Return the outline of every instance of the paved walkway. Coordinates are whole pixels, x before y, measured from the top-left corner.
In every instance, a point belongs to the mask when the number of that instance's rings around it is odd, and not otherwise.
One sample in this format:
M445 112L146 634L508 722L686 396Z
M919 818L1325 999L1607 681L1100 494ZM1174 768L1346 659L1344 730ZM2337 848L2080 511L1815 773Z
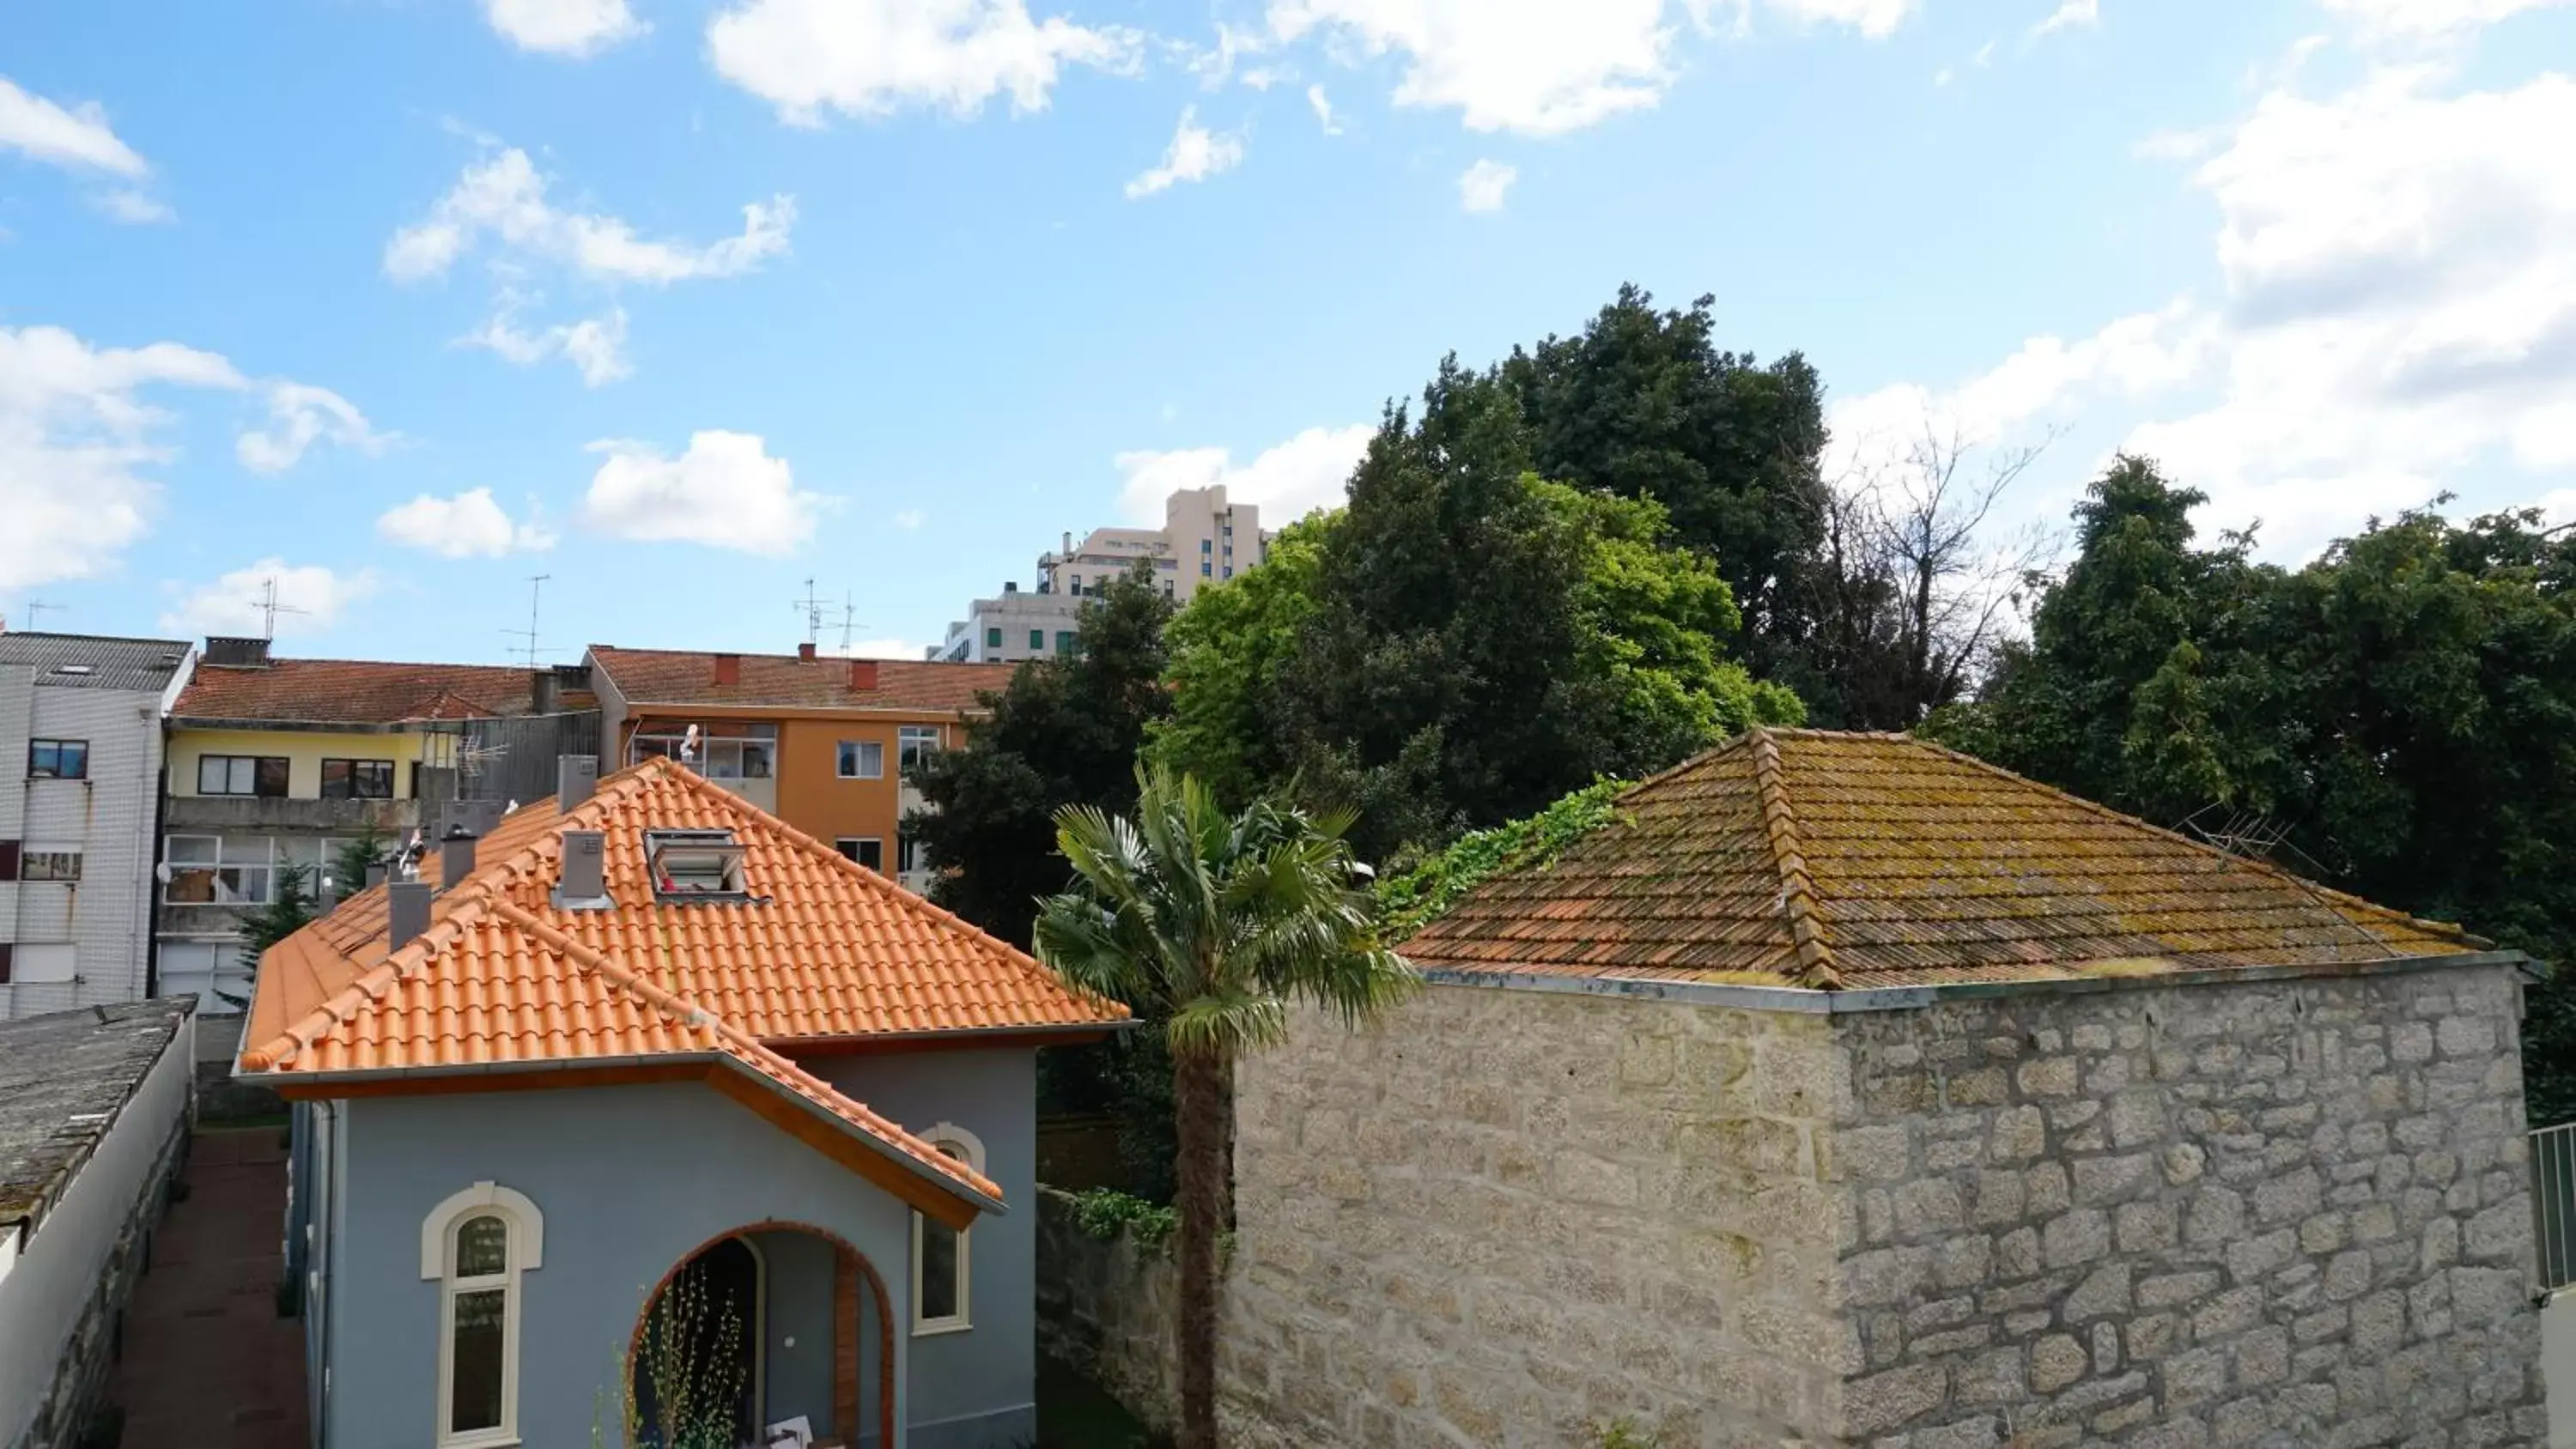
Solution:
M151 1265L128 1308L114 1396L126 1409L123 1449L304 1449L308 1439L300 1321L277 1318L274 1293L281 1274L280 1245L286 1190L286 1158L279 1126L198 1132L184 1173L190 1196L168 1209L154 1237Z

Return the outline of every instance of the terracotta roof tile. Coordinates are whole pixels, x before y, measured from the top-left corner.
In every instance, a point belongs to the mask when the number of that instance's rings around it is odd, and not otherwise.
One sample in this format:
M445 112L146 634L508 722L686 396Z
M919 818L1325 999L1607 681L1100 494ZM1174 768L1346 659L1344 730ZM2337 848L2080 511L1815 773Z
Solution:
M1124 1007L1072 994L1038 963L671 762L654 759L602 780L592 799L565 815L545 801L515 811L478 845L477 869L433 900L431 929L399 950L387 950L386 888L367 889L263 956L241 1056L244 1071L315 1078L432 1069L625 1063L640 1058L717 1058L878 1145L927 1161L939 1175L999 1200L992 1186L798 1067L776 1049L799 1039L1110 1026L1127 1018ZM730 828L743 848L750 902L657 903L645 873L644 830ZM610 909L566 912L551 904L565 829L602 830Z
M716 684L716 652L629 649L594 644L588 654L631 705L735 706L781 708L959 711L977 707L979 693L1005 689L1016 665L905 660L873 660L876 688L852 689L851 660L835 658L806 660L793 655L747 654L728 656L739 660L737 683Z
M534 709L534 683L529 668L316 659L275 659L261 667L200 664L172 709L173 716L187 720L376 724L525 714ZM566 690L560 708L592 709L597 703L586 689Z
M2456 927L2417 919L2343 895L1908 736L1759 730L1640 784L1619 799L1619 820L1574 845L1551 866L1492 878L1402 947L1416 963L1486 971L1753 982L1826 988L2063 977L2071 974L2354 962L2471 951L2485 944Z

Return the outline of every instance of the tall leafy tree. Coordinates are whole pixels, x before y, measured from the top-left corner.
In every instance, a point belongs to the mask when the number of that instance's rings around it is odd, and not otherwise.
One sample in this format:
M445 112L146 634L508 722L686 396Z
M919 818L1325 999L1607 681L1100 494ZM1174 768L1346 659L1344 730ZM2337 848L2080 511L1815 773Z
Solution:
M1074 803L1121 811L1134 801L1134 764L1149 727L1169 713L1163 631L1173 611L1145 561L1079 608L1077 652L1024 664L1003 690L983 696L984 715L968 725L963 748L929 755L909 773L926 804L902 823L938 875L931 894L938 903L1007 941L1026 943L1038 900L1064 887L1064 865L1054 848L1053 812Z
M290 865L276 869L272 899L241 914L238 919L238 948L240 959L249 963L254 977L265 952L315 919L319 902L313 890L314 868L302 865ZM217 996L236 1007L248 1009L248 997L218 990Z
M1057 812L1057 842L1076 875L1072 889L1047 901L1034 927L1038 954L1073 987L1128 1002L1155 1022L1172 1058L1179 1123L1177 1245L1179 1280L1180 1443L1183 1449L1212 1449L1216 1442L1214 1372L1217 1325L1217 1246L1230 1196L1226 1125L1234 1059L1282 1040L1292 1004L1311 1002L1355 1023L1379 1013L1416 984L1410 968L1380 942L1370 903L1347 843L1348 813L1313 815L1263 800L1230 815L1198 780L1155 768L1140 770L1132 816L1081 805Z

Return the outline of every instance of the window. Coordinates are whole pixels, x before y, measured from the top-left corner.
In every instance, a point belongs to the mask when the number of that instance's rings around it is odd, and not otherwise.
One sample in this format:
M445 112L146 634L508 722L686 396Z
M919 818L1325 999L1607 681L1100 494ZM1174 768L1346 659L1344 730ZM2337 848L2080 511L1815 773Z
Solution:
M971 1327L970 1231L952 1229L915 1213L913 1219L913 1331L916 1336L962 1331ZM921 1134L936 1150L976 1171L984 1171L985 1155L980 1139L962 1127L943 1122Z
M926 852L920 839L906 837L898 841L898 867L901 874L913 874L927 869Z
M394 788L395 762L387 759L325 759L321 763L321 797L327 799L392 799Z
M208 755L200 757L198 769L198 794L213 796L251 796L283 798L289 794L290 761L283 757L262 757Z
M1076 652L1078 644L1078 631L1059 631L1056 635L1056 652L1060 655L1071 655Z
M684 721L657 720L640 723L630 743L628 765L654 757L672 757L707 778L720 780L765 779L772 777L777 737L776 724L719 721L694 725Z
M1208 562L1203 560L1201 564L1201 577L1212 577L1212 565Z
M844 857L867 869L883 872L883 841L879 838L842 837L835 841L836 847Z
M1041 629L1030 629L1029 634L1029 648L1034 651L1043 651L1045 644L1045 632Z
M267 837L225 838L206 836L173 835L167 838L164 857L164 903L175 904L253 905L269 903L273 888L275 857L274 843Z
M1213 546L1213 541L1202 537L1200 541L1202 554L1208 554L1212 552Z
M1223 577L1229 579L1233 576L1234 570L1230 564L1223 569Z
M883 777L883 744L878 741L857 741L843 740L838 743L838 775L845 779L878 779Z
M422 1278L441 1283L435 1443L443 1449L516 1443L521 1278L542 1265L542 1216L526 1196L490 1182L480 1182L440 1203L422 1222Z
M1230 522L1221 526L1222 535L1229 540L1232 536L1232 528Z
M1002 647L1003 631L999 626L987 628L986 635L986 647L996 649Z
M28 774L30 778L77 779L87 779L88 746L86 741L55 739L33 739L30 744Z
M648 868L657 900L668 902L749 900L744 871L745 848L735 840L731 829L700 829L696 830L648 830L644 834Z
M898 755L900 768L906 771L926 762L929 756L938 752L942 747L941 730L936 726L908 725L899 727Z
M29 849L22 855L20 879L29 882L78 882L82 876L82 852L75 850L41 850Z

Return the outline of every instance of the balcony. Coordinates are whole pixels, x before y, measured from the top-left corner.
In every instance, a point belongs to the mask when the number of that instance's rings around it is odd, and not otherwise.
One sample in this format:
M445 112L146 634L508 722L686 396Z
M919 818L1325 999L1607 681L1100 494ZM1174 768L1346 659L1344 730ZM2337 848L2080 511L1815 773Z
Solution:
M238 796L173 796L168 798L166 829L172 833L252 833L297 832L356 834L371 825L387 836L410 828L419 821L419 802L410 800L293 798Z

